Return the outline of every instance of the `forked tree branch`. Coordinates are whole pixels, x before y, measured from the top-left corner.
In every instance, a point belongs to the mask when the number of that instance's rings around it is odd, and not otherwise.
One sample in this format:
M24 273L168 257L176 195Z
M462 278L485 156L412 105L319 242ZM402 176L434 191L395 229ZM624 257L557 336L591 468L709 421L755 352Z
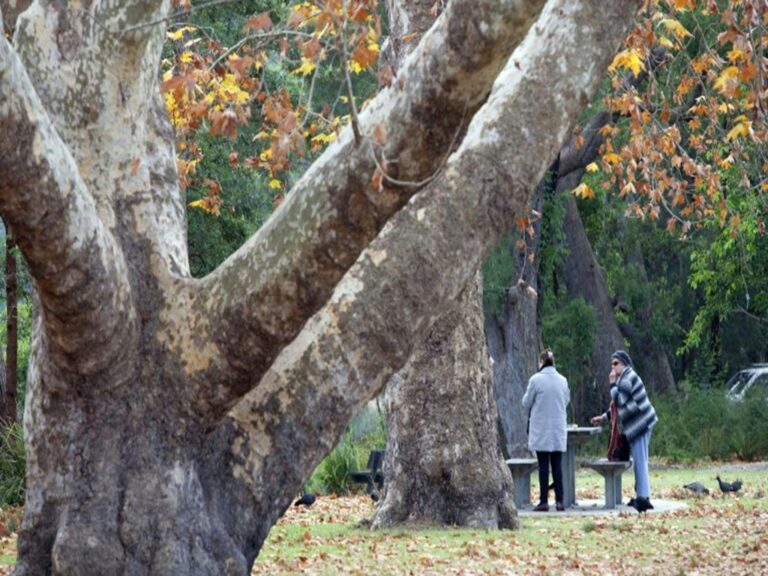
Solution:
M552 1L500 76L486 105L475 115L462 144L440 176L398 213L340 282L328 304L310 320L296 339L283 350L261 382L231 412L240 441L232 446L233 476L244 479L266 503L280 495L259 493L259 486L269 485L268 479L281 471L280 489L290 494L336 442L349 419L403 365L412 350L479 267L485 255L508 230L515 216L524 212L534 187L550 164L583 107L593 95L640 4L640 0L616 2L556 0ZM285 461L275 462L255 448L274 445L291 455L293 465L287 478Z
M218 419L236 400L256 385L281 348L293 339L308 318L326 302L337 282L392 215L418 190L413 187L377 186L371 181L377 166L368 146L356 146L350 130L345 130L295 186L273 217L238 251L198 285L184 287L187 293L175 301L193 301L183 325L168 328L182 331L178 353L189 358L188 369L196 375L202 410L213 410ZM467 0L453 2L405 63L393 85L381 92L359 116L359 129L364 138L371 138L375 128L386 124L387 140L381 150L391 162L389 177L416 183L434 174L465 116L469 119L485 99L497 75L543 5L544 0ZM416 131L413 126L429 126Z
M39 293L42 308L41 312L52 362L65 373L76 375L94 374L117 365L135 334L130 289L123 257L112 236L103 226L91 196L79 174L74 160L53 126L16 53L4 36L0 34L0 133L13 136L0 138L0 213L16 239Z

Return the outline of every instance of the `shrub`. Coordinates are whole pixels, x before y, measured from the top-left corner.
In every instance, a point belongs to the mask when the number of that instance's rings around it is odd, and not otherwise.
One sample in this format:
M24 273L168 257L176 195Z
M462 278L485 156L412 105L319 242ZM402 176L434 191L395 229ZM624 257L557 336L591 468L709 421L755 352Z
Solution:
M353 442L349 434L346 434L338 445L331 451L315 470L306 485L307 490L325 493L348 494L351 490L352 484L349 477L349 472L360 469L360 459L358 447Z
M0 433L0 506L18 506L23 504L25 493L25 455L22 429L20 425L14 424L4 428Z

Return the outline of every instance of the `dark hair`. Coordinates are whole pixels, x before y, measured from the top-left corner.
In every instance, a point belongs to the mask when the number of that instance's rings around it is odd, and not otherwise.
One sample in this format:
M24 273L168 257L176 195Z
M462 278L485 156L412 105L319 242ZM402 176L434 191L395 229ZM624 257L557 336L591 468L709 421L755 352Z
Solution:
M549 366L554 366L554 357L552 352L550 349L546 349L539 355L539 360L542 368Z

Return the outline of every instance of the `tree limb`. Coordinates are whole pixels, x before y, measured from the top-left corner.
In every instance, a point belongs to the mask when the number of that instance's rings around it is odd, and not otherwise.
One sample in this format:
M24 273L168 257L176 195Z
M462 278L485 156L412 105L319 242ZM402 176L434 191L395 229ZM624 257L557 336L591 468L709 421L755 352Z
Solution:
M39 292L50 353L54 363L65 372L80 375L93 374L114 366L135 335L135 325L125 264L111 234L104 229L91 196L79 174L73 158L54 128L17 55L4 36L0 35L0 133L14 136L0 140L0 213L17 240Z
M398 213L339 283L330 302L310 320L296 339L280 354L258 387L248 394L231 412L239 437L232 445L233 476L246 480L257 496L272 504L280 497L284 507L288 504L280 490L291 493L334 444L351 416L403 365L411 351L471 277L488 251L508 230L515 215L524 212L531 193L556 154L581 109L595 91L607 65L639 7L641 1L607 3L597 0L575 2L552 1L500 76L487 103L473 119L466 138L441 175ZM271 457L279 445L279 452L290 454L292 466ZM280 486L269 480L279 475ZM274 487L275 493L264 492L265 487Z
M167 329L182 332L177 351L185 358L188 371L199 374L197 396L222 416L232 403L256 384L281 348L295 336L308 317L326 302L335 284L391 216L407 202L417 189L385 186L380 191L371 180L377 166L368 146L356 146L348 128L297 184L271 219L254 237L202 282L180 285L181 295L168 304L191 301L184 324ZM470 117L486 98L492 82L544 2L540 0L454 1L406 62L393 85L381 92L359 116L360 133L367 139L379 125L386 125L387 139L382 151L389 160L388 174L397 180L418 182L433 174L446 152L465 114ZM415 131L413 126L427 126Z

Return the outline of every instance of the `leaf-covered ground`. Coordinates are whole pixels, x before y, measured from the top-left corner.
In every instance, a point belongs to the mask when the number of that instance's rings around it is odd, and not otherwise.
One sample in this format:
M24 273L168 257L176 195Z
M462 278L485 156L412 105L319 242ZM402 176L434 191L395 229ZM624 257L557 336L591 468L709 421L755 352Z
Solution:
M310 510L291 508L272 531L253 570L254 575L325 574L438 574L461 575L488 574L679 574L683 575L768 574L768 473L764 465L708 467L668 468L652 471L652 484L656 498L685 501L689 506L684 510L641 517L635 513L618 515L564 516L553 512L523 519L523 529L516 532L459 529L371 532L358 524L373 513L373 503L364 496L339 498L321 497ZM577 474L577 499L602 499L601 477L583 470ZM726 479L742 478L745 487L738 496L720 494L714 475L719 472ZM681 486L697 479L711 489L710 496L694 498ZM625 481L625 501L630 496L631 474Z
M515 532L453 529L371 532L359 524L372 515L374 505L367 496L320 497L310 509L292 507L274 527L254 568L253 575L327 574L335 576L361 574L467 575L482 574L650 574L681 575L768 574L768 465L719 466L667 468L651 471L654 497L667 500L685 500L689 507L680 511L642 516L636 514L573 516L552 513L523 517L523 529ZM577 498L598 499L602 496L601 477L585 470L577 474ZM15 535L1 536L7 523L0 527L0 575L10 574L15 552ZM719 472L726 480L743 479L744 487L738 496L720 494L714 476ZM711 495L695 499L681 486L696 479L711 489ZM629 494L630 476L625 483L625 501Z

